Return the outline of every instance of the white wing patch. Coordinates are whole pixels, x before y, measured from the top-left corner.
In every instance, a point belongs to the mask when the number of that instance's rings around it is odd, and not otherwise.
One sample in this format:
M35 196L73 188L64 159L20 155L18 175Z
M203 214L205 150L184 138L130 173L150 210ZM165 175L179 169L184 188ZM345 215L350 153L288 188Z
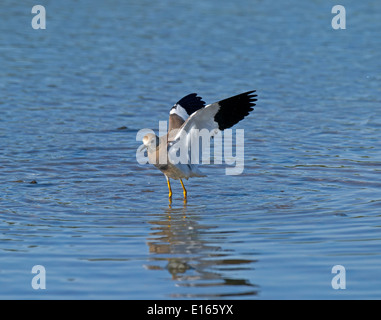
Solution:
M174 140L180 138L181 134L188 134L193 128L201 130L202 129L206 129L210 131L217 129L216 132L218 132L218 122L214 121L214 117L218 111L220 107L218 103L214 103L206 106L205 108L198 110L190 116L180 129L180 130L175 137Z
M170 110L170 114L175 114L182 118L185 121L189 116L185 109L180 105L179 104L175 104L173 108Z

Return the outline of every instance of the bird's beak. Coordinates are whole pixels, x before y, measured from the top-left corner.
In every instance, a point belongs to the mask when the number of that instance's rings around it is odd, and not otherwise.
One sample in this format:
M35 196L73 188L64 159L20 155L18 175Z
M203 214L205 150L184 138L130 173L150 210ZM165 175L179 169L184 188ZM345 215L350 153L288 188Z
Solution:
M147 146L143 144L143 145L138 148L138 152L143 152L149 148Z

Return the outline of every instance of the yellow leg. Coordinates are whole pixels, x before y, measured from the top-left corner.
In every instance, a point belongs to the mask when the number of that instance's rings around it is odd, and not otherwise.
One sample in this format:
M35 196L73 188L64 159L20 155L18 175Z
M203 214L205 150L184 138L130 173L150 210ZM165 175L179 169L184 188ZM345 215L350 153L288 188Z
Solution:
M172 192L170 182L168 177L166 177L169 191L169 199L172 199Z
M184 199L187 199L187 192L181 179L180 180L181 184L183 189Z

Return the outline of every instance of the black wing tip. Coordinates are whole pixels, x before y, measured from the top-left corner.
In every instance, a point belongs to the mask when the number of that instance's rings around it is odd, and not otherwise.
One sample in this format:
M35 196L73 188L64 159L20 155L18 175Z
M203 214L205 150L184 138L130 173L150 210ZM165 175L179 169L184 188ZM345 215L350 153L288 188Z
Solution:
M257 101L257 94L253 94L257 91L255 90L251 90L228 98L220 101L217 103L221 106L219 110L215 116L215 120L218 124L220 131L231 127L246 117L250 112L254 110L254 106L256 105L255 101Z
M255 92L257 91L255 90L252 90L242 93L244 95L250 95Z
M256 106L256 103L255 103L258 99L257 100L258 95L256 94L256 90L251 90L253 91L249 91L245 93L244 93L248 98L248 102L251 107ZM250 111L252 111L255 109L251 108L250 107Z
M257 97L258 95L256 94L256 90L251 90L253 91L250 91L243 93L237 96L244 95L242 96L247 96L250 100L255 101L257 101Z
M253 101L257 101L257 97L258 97L256 90L252 90L250 91L249 91L233 96L226 99L224 100L234 99L238 100L239 99L248 98L248 99Z

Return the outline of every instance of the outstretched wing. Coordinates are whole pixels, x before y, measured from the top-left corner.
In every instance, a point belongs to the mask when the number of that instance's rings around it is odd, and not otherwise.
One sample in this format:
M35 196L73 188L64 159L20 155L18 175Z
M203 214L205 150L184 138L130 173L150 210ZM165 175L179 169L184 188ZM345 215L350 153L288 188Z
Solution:
M187 150L187 157L188 161L193 158L194 153L199 146L192 150L192 141L197 141L201 130L205 129L210 132L209 136L212 137L220 131L231 127L248 115L254 108L257 95L255 95L255 90L237 95L208 105L194 112L184 123L173 137L169 137L168 141L172 141L173 149L169 151L169 157L175 157L176 152L180 149ZM199 150L195 153L199 156L202 150Z
M255 90L253 90L210 104L192 114L184 123L175 137L175 139L179 138L181 134L184 134L184 130L188 135L192 129L200 129L198 130L206 129L210 131L215 130L223 130L231 127L240 121L250 113L253 109L257 100Z

